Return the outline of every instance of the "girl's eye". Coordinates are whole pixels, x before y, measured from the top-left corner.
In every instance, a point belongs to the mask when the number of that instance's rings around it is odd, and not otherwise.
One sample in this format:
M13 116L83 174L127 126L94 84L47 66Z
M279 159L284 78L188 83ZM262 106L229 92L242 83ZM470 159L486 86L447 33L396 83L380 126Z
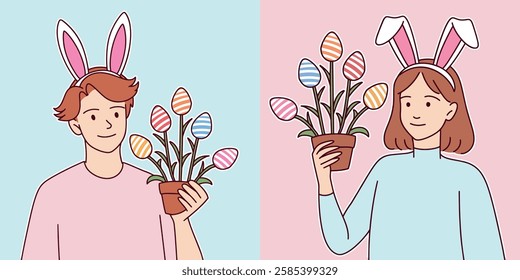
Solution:
M427 107L430 107L431 105L430 101L429 103L428 101L426 104Z
M94 121L96 119L95 115L92 114L91 117L92 120Z
M410 102L407 102L406 105L408 107L412 106L411 105Z
M119 117L119 113L117 112L115 112L114 116L115 114L115 118L118 118Z

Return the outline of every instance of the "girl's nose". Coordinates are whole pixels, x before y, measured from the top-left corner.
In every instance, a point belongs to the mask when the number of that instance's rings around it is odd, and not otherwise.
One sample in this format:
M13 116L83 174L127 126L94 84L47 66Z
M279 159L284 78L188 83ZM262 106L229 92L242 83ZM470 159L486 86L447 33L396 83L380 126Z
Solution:
M108 125L107 129L109 129L113 126L112 125L108 120L105 121L109 124Z

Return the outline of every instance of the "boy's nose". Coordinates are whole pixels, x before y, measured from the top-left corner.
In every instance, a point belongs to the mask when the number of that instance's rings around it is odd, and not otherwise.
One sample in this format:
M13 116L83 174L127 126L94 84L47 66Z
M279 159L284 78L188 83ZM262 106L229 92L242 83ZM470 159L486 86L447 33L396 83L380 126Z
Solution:
M106 121L108 125L107 129L109 129L113 126L112 125L107 119Z
M417 116L413 116L414 119L420 119L420 116L415 117Z

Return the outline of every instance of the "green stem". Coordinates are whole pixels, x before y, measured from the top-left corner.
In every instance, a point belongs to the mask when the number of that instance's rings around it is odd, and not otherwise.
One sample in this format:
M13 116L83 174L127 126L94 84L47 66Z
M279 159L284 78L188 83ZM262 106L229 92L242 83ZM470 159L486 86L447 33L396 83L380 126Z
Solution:
M195 180L195 182L199 180L203 175L212 169L216 167L215 166L214 164L211 164L209 165L202 170L200 170L198 175L197 176Z
M170 151L168 143L169 143L168 138L167 132L165 130L164 133L165 146L166 156L167 162L166 162L169 172L170 175L173 181L174 175L174 173L171 164ZM167 180L167 178L164 179Z
M323 120L321 112L321 107L319 106L318 93L316 87L313 87L314 98L316 106L317 112L318 112L318 116L321 132L323 134L325 134L325 132Z
M349 134L351 129L352 129L355 123L359 118L362 114L368 110L368 107L365 106L356 116L352 121L349 126L347 130L347 134Z
M331 133L334 133L334 119L335 112L332 111L335 106L334 105L334 62L331 61L330 63L330 67L329 71L330 75L329 85L330 93L330 108L331 110L330 115L330 119Z
M311 124L310 124L302 117L298 115L296 115L295 118L302 122L305 125L311 130L312 130L315 135L318 135L317 131L313 128Z
M184 124L183 119L183 115L180 115L179 130L179 156L178 160L179 166L179 170L178 175L179 181L182 181L183 163L183 156L184 158L183 149L183 136L184 138L183 131L183 126Z
M166 181L168 180L166 175L162 168L161 167L158 163L158 162L154 160L151 156L148 156L147 159L151 161L158 169L161 174L165 180ZM175 180L173 177L172 180Z
M192 151L191 160L189 168L189 170L187 178L189 180L191 180L191 176L193 171L195 158L196 158L196 152L198 147L199 139L200 138L196 138L195 140L194 147Z
M343 115L342 113L343 118L340 124L340 127L338 133L342 133L341 132L343 129L346 122L347 116L347 111L349 104L350 90L351 84L351 80L347 79L347 83L345 91L345 101L343 111Z

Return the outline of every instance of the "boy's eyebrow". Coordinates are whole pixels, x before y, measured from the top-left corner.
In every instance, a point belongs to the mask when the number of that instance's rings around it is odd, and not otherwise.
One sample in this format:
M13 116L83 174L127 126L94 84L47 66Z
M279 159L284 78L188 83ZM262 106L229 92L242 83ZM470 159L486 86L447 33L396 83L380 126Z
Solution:
M95 110L99 111L99 109L97 108L93 108L89 109L83 112L83 114L84 114L90 111Z
M428 97L433 98L439 101L441 100L437 97L432 95L427 95L424 97Z
M123 106L117 105L119 106L113 106L108 109L112 109L115 108L120 108L125 109L125 107Z

